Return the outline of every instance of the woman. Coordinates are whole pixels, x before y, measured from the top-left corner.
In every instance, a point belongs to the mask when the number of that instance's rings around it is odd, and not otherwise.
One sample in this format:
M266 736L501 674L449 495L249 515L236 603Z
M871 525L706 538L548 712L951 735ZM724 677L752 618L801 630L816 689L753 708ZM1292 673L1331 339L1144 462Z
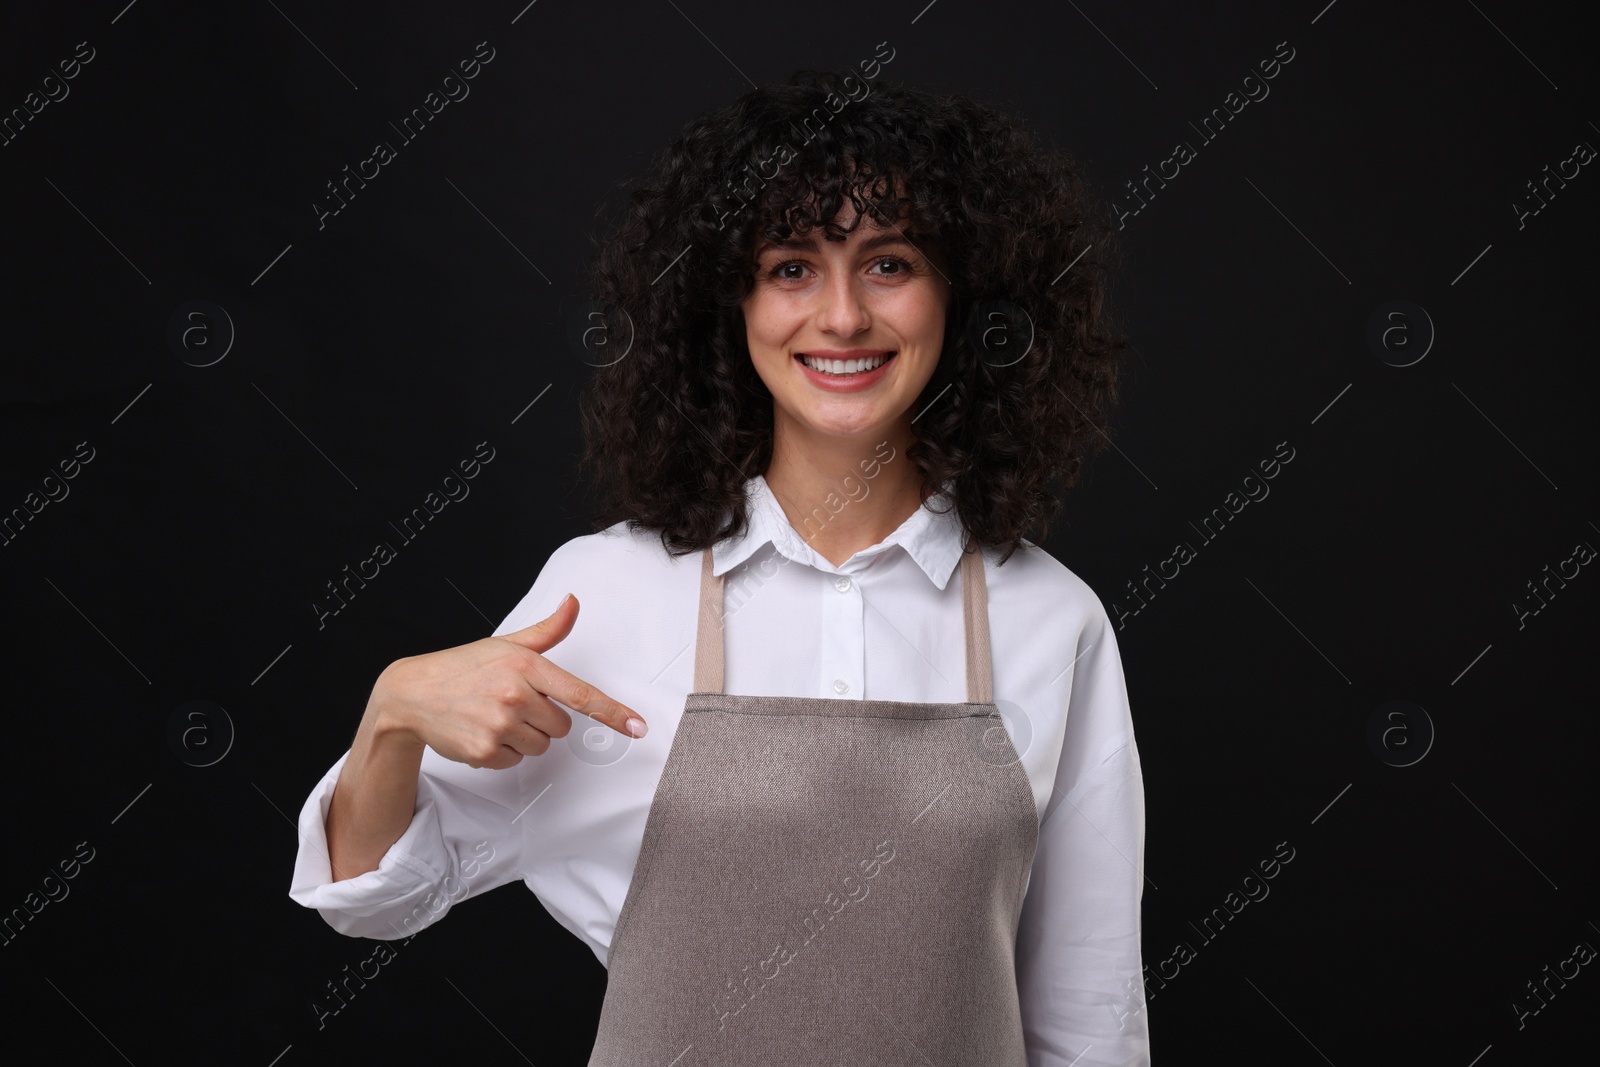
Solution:
M1109 236L1069 161L1035 143L1015 121L967 100L805 71L692 123L658 161L593 266L609 356L584 394L585 463L607 498L596 532L561 545L494 637L394 663L380 675L353 744L306 801L292 895L346 934L392 940L417 931L459 901L518 878L608 966L608 988L591 1064L911 1062L1077 1066L1148 1063L1139 939L1144 827L1142 777L1113 629L1089 587L1023 535L1059 510L1048 484L1074 485L1102 439L1126 340L1108 324L1100 275ZM598 720L575 732L568 708Z

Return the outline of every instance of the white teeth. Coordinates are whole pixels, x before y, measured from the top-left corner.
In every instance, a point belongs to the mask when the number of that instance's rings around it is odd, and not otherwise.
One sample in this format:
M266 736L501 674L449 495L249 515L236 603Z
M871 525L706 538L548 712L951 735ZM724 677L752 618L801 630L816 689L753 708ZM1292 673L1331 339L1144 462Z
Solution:
M808 355L801 355L806 366L821 372L839 375L855 374L865 370L875 369L888 360L888 353L863 359L841 360L818 359Z

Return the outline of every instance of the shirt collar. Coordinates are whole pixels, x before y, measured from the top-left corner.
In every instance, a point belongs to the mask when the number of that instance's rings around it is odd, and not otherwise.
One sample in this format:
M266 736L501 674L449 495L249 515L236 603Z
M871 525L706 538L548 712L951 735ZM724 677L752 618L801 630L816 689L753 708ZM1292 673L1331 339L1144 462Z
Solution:
M768 543L793 562L803 563L828 573L854 573L867 567L878 556L898 544L917 564L937 588L944 589L959 562L963 549L965 532L953 504L952 487L948 482L942 494L935 494L881 542L859 551L837 567L820 555L792 525L762 474L748 479L745 486L749 524L744 534L726 538L712 546L713 574L720 575L744 562ZM929 504L950 508L942 513L931 509Z

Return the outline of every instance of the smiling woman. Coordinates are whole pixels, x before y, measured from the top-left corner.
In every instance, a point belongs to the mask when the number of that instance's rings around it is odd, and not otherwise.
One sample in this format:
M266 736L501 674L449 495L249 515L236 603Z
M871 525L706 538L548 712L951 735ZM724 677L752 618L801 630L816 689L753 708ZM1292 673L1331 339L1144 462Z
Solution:
M1103 445L1126 339L1109 323L1103 279L1111 233L1071 163L1010 118L965 98L803 72L695 120L655 161L598 250L590 287L606 318L635 324L629 349L594 372L582 397L586 463L603 498L594 533L564 543L493 637L393 663L379 676L350 752L329 770L303 806L293 896L347 934L389 939L419 901L453 904L519 878L609 970L589 1065L934 1062L992 1067L1136 1067L1150 1062L1140 983L1144 824L1142 772L1112 623L1090 587L1036 543L1087 459ZM728 178L774 158L819 107L832 115L736 209ZM1022 310L1031 340L989 360L980 342L997 304ZM458 898L447 874L473 841L488 842L493 858ZM602 723L572 730L572 712Z
M626 518L659 530L670 551L702 548L719 537L726 512L744 518L744 482L762 471L781 501L807 495L785 471L785 441L797 446L810 467L838 468L841 458L886 437L911 455L899 501L917 506L917 490L954 481L960 519L982 542L1015 551L1029 531L1043 538L1061 503L1049 490L1076 485L1084 462L1102 448L1127 340L1111 324L1103 275L1114 254L1111 228L1068 157L1041 144L1019 121L965 98L879 84L796 150L790 131L826 99L846 95L839 77L805 70L784 85L752 92L692 124L659 159L595 258L590 289L652 342L591 377L583 399L588 466L603 496L598 526ZM1033 348L1018 364L996 368L973 348L966 326L981 306L998 299L1022 309L1032 321ZM725 181L782 148L794 154L747 206ZM875 372L843 379L803 360L872 358L897 353ZM799 481L816 487L826 476L810 474Z

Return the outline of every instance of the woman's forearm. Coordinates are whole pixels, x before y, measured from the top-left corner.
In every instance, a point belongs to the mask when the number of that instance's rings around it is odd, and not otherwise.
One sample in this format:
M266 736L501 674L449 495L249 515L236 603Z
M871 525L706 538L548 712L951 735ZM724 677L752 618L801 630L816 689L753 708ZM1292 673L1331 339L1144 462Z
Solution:
M376 702L369 704L338 778L325 823L333 881L341 881L376 869L387 850L403 834L413 818L421 762L425 745L394 727L384 717L382 707Z

